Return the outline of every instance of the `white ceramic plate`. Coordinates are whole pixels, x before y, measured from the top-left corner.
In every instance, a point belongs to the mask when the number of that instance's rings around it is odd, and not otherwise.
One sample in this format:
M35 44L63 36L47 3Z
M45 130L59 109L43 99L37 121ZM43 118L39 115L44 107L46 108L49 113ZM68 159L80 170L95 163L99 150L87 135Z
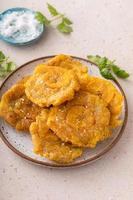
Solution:
M0 127L1 137L7 146L17 154L22 157L34 163L49 167L64 168L84 165L100 158L101 157L107 152L117 143L121 136L125 127L127 120L128 109L127 108L127 103L125 95L119 83L115 82L114 83L116 86L120 91L124 97L124 102L123 109L121 117L123 121L123 125L120 127L114 130L111 138L100 143L99 143L95 149L90 149L86 150L82 156L71 163L66 165L60 164L50 161L47 159L37 155L32 152L33 147L32 144L30 134L22 133L17 133L17 131L6 123L5 121L1 119L0 122ZM23 77L27 75L31 74L35 67L40 63L45 62L45 61L54 56L50 56L46 57L40 58L33 60L21 66L8 76L3 83L0 88L0 97L14 84ZM75 57L74 58L78 60L79 60L89 67L89 74L91 74L95 76L100 76L97 67L93 65L86 60L81 58Z

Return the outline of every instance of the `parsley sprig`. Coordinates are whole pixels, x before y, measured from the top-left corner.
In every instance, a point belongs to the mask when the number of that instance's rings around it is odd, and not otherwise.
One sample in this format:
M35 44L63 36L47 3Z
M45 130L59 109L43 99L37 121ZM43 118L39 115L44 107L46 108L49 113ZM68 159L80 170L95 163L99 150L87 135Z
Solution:
M3 78L8 75L8 73L12 72L16 67L16 64L14 62L10 61L9 57L6 57L4 53L1 51L0 52L0 78Z
M109 79L115 80L117 75L118 79L119 78L125 79L129 77L129 73L128 73L124 70L120 68L120 67L115 64L115 61L112 61L110 60L106 57L101 57L97 55L96 56L90 55L87 56L87 57L90 62L98 66L99 68L100 73L104 78Z
M66 14L63 14L58 11L57 10L55 7L48 3L47 2L47 6L48 10L53 18L51 19L49 19L44 15L40 12L38 10L35 14L36 19L40 22L40 23L45 25L48 26L52 24L52 22L56 21L57 23L57 27L56 25L57 30L58 30L62 33L66 33L68 34L72 32L73 30L71 25L74 23L69 19L69 18L64 15Z

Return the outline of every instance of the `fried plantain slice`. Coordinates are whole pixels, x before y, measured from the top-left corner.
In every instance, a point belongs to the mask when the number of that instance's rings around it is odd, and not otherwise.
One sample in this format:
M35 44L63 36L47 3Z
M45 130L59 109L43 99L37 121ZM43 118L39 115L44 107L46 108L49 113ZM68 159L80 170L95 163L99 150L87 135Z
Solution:
M34 74L32 76L26 83L26 87L25 92L28 98L33 102L38 105L42 107L48 107L51 105L59 105L64 102L68 100L70 100L74 97L75 91L78 91L80 87L79 83L75 74L73 71L65 69L58 67L48 66L44 65L42 70L35 70Z
M82 154L82 149L77 147L74 147L70 144L65 143L63 142L50 130L49 129L47 125L48 112L49 112L48 110L44 109L41 113L41 114L36 117L36 122L33 122L30 127L31 137L32 135L32 140L34 147L34 152L51 160L55 161L59 163L67 163L71 162Z
M62 54L61 54L59 55L58 55L48 60L45 64L51 66L58 66L68 69L72 69L76 74L80 83L81 87L83 87L86 83L89 77L88 74L88 67L83 64L80 62L74 59L70 56Z
M24 77L24 78L14 85L2 96L0 104L0 117L4 118L10 125L14 127L19 131L29 131L29 127L31 123L35 120L36 116L42 109L36 105L34 104L29 100L27 98L25 94L25 88L24 86L25 82L30 78L28 77Z
M93 148L96 146L97 142L104 140L109 137L110 137L111 133L109 126L110 118L110 113L105 104L103 100L99 97L88 92L80 90L77 94L76 94L74 99L63 105L57 106L59 107L51 107L50 112L47 123L51 130L56 133L57 136L61 138L61 140L66 142L70 142L74 145L81 147L89 147Z
M111 113L111 117L110 124L112 128L114 128L121 125L122 121L119 118L120 115L122 111L123 101L123 97L119 91L116 88L110 81L106 80L96 77L90 77L89 81L88 82L84 88L84 90L85 90L93 94L99 95L107 104L108 107Z

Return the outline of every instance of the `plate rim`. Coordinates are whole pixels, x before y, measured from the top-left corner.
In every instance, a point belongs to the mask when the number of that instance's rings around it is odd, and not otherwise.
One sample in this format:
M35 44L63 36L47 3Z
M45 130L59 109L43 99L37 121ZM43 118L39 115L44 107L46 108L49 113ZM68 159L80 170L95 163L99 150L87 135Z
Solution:
M68 168L77 167L92 163L93 162L99 159L112 149L117 143L120 139L123 134L124 131L127 123L128 115L128 105L126 96L124 91L120 84L116 79L115 81L113 81L118 87L124 98L125 109L124 110L124 120L118 135L117 136L105 149L93 157L79 162L77 163L63 164L51 163L43 161L37 160L26 155L20 151L15 148L6 138L4 135L2 130L0 128L0 136L5 145L16 154L22 158L35 164L51 168ZM34 59L27 62L21 65L6 77L3 81L0 86L0 90L1 90L8 79L15 73L19 70L27 65L37 61L39 60L48 59L53 57L57 55L51 55L49 56L45 56ZM69 55L73 58L92 64L96 66L95 64L91 62L84 58Z

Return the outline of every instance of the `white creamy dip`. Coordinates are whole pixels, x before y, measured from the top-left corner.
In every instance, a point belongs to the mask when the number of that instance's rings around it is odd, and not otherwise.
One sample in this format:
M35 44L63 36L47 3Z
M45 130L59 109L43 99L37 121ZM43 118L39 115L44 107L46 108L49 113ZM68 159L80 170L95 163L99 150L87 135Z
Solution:
M42 26L35 18L35 14L29 11L13 11L15 12L7 13L0 22L0 34L4 36L5 37L11 38L16 40L17 41L25 42L29 41L38 37L42 31Z

